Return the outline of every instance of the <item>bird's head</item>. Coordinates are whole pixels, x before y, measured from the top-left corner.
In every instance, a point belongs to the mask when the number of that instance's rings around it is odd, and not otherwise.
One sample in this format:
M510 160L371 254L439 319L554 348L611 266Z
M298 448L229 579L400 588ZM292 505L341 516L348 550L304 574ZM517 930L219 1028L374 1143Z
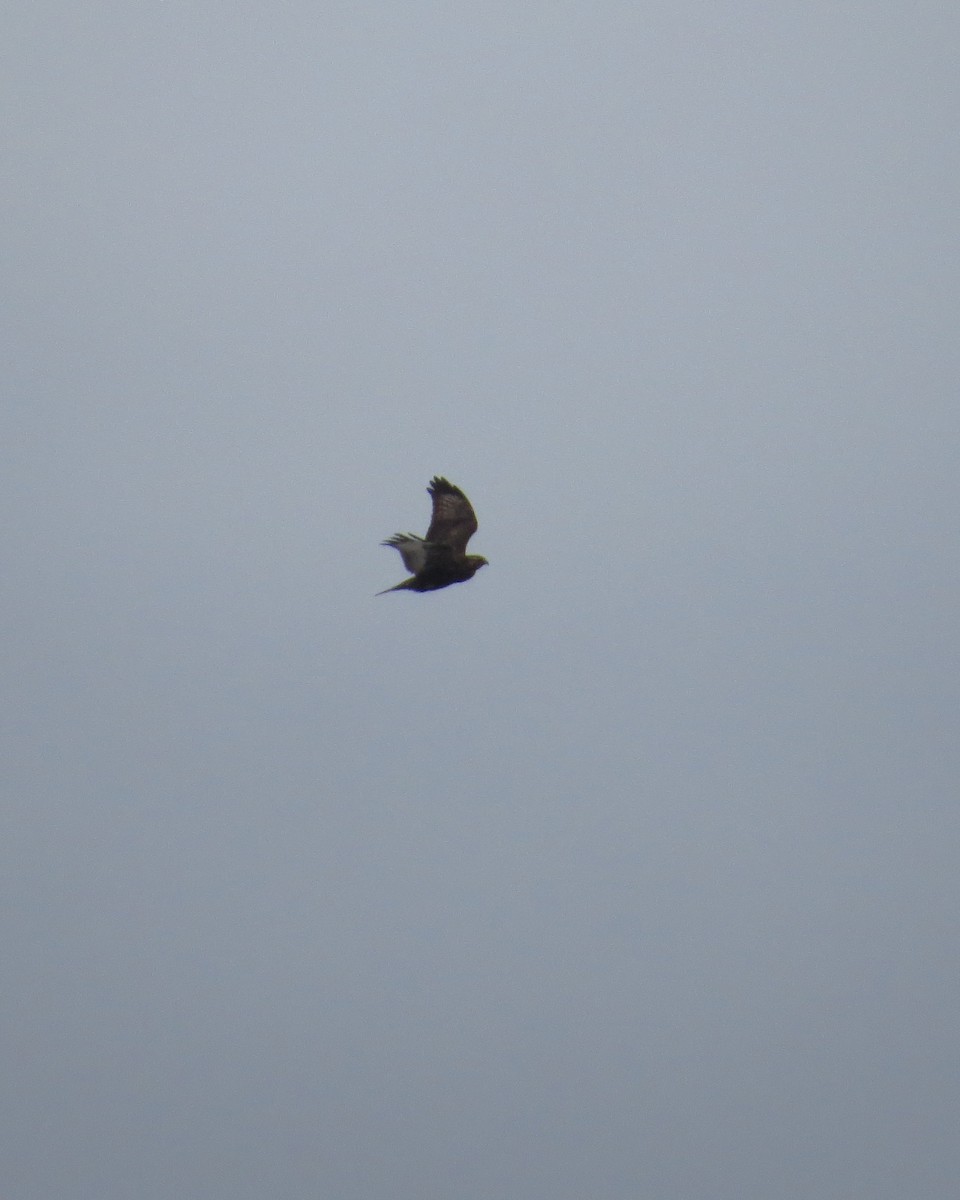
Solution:
M488 560L482 556L476 555L471 555L467 557L468 563L472 566L474 573L482 567L488 564Z

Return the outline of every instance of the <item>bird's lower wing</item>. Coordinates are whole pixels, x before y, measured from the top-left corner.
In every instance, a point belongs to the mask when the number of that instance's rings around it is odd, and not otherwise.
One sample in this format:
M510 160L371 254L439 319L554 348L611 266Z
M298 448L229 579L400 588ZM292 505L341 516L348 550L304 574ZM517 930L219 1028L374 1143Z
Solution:
M423 568L427 560L427 547L424 539L412 534L402 534L398 533L384 541L381 545L393 547L398 550L408 571L415 575Z

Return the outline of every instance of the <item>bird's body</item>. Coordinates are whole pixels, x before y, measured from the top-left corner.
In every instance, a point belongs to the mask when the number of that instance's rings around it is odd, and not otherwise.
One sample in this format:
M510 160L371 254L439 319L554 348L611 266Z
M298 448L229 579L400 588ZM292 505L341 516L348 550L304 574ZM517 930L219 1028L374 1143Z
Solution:
M444 478L435 476L428 487L433 507L431 522L425 539L413 534L397 534L382 543L398 550L406 567L412 574L410 578L378 594L400 590L423 592L436 590L470 579L488 560L478 555L466 555L466 545L478 526L473 508L463 492Z

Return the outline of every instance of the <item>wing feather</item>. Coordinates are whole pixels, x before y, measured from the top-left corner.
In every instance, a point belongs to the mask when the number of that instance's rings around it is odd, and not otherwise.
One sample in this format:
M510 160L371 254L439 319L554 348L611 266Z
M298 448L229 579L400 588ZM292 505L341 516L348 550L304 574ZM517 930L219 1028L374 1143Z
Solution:
M425 541L433 546L445 546L455 556L459 557L465 554L468 541L478 528L477 519L469 500L462 491L443 477L435 476L427 489L432 499L432 517ZM408 569L413 569L408 562Z
M423 539L416 535L397 533L380 544L394 548L399 551L406 569L415 575L423 568L427 560L427 548Z

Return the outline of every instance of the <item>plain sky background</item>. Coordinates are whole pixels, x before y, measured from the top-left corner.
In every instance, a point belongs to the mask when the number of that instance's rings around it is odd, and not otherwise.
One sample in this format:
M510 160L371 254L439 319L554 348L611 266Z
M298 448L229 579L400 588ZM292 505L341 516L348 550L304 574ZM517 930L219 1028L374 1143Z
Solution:
M959 9L955 3L560 0L524 4L31 0L3 17L3 644L2 1196L18 1200L954 1200L960 1176L960 673L957 613L960 516ZM433 594L373 596L405 574L382 537L425 527L434 472L463 486L481 518L472 548L491 562L471 583Z

